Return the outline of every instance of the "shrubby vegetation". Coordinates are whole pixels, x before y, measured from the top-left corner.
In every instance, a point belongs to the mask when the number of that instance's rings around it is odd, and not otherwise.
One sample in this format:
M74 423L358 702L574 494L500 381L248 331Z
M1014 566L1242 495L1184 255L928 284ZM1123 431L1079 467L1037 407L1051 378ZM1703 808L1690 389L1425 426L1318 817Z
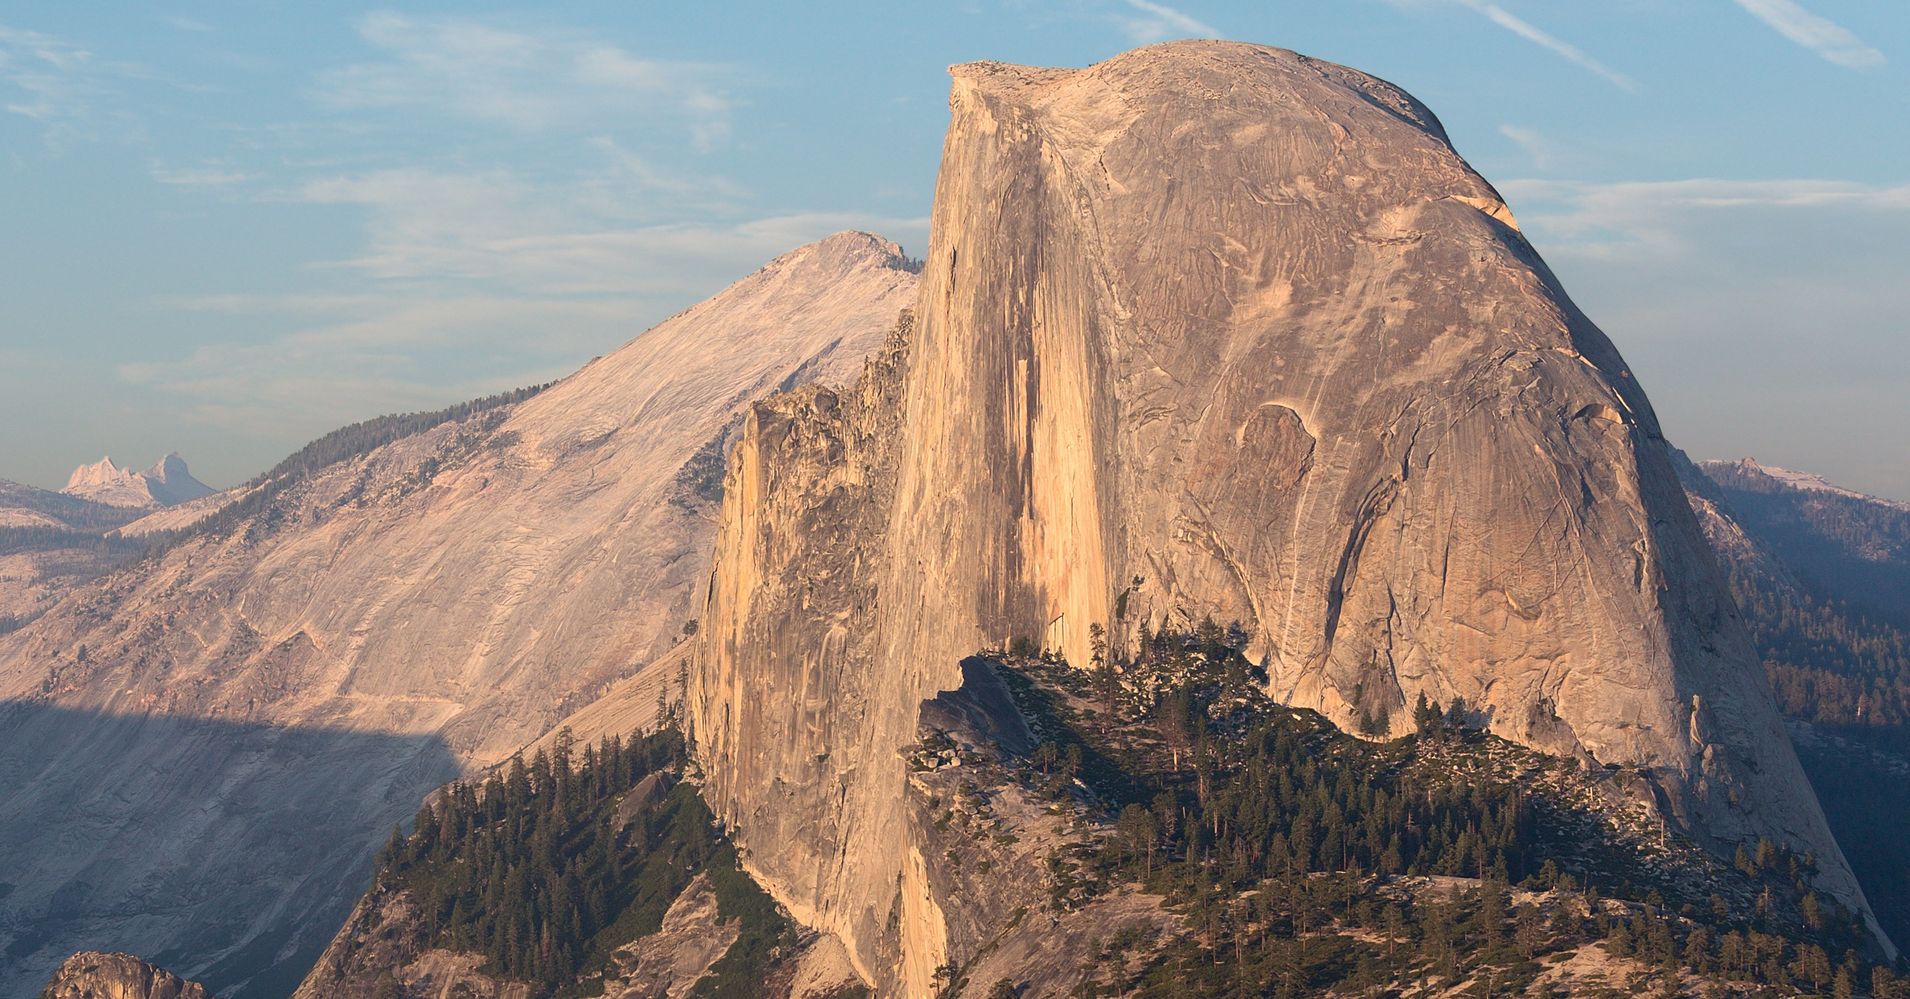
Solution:
M1480 995L1515 995L1537 977L1546 962L1592 942L1656 969L1649 986L1676 995L1678 973L1723 982L1815 991L1850 982L1851 994L1899 995L1893 970L1864 962L1865 935L1850 916L1809 891L1814 862L1765 842L1745 844L1735 865L1709 863L1702 880L1679 876L1676 864L1647 864L1639 846L1531 775L1544 759L1467 727L1464 705L1416 705L1416 735L1388 743L1368 743L1340 733L1318 715L1274 705L1261 693L1265 680L1240 654L1241 637L1207 623L1194 634L1147 635L1133 662L1107 655L1097 639L1095 668L1084 672L1022 649L995 659L1042 742L1022 763L1026 786L1077 804L1101 830L1092 848L1055 861L1057 907L1076 908L1097 892L1142 889L1168 897L1192 931L1134 971L1145 950L1139 937L1115 937L1085 994L1163 996L1397 994L1409 983L1467 984Z

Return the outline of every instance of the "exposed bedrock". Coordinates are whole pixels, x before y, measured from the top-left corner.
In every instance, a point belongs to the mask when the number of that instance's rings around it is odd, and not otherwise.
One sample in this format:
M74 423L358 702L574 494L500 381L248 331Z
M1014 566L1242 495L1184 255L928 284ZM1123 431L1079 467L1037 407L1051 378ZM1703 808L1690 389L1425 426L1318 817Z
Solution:
M980 63L954 67L951 115L913 331L849 394L807 392L756 406L734 460L690 708L715 807L739 826L753 869L806 919L843 935L865 974L891 991L921 994L926 957L945 953L947 919L907 902L922 871L900 803L902 745L913 739L921 701L959 685L964 655L1024 635L1086 664L1091 624L1131 646L1141 622L1240 621L1279 698L1321 711L1345 727L1404 731L1416 696L1465 701L1481 724L1518 742L1596 762L1651 768L1671 821L1712 844L1765 835L1816 852L1824 887L1855 907L1864 903L1792 752L1744 630L1681 490L1650 405L1609 340L1576 308L1522 236L1499 195L1454 152L1431 112L1378 79L1277 48L1185 41L1137 51L1081 71Z

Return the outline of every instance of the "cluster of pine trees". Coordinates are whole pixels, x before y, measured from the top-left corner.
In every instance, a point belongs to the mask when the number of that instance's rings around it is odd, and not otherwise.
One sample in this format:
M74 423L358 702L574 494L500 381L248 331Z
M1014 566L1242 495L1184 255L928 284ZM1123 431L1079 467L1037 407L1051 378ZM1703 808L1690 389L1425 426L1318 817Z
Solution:
M91 551L102 556L113 558L140 553L148 546L144 539L127 538L64 528L39 526L0 528L0 554L78 549Z
M1493 779L1483 762L1496 739L1467 728L1465 706L1416 705L1414 736L1379 745L1350 738L1315 714L1271 705L1259 692L1265 680L1239 655L1239 636L1207 624L1191 634L1149 633L1132 661L1111 653L1088 674L1027 652L998 657L998 667L1042 743L1027 759L1027 784L1058 795L1078 781L1105 819L1096 847L1080 859L1086 881L1104 891L1128 883L1165 896L1184 911L1194 931L1133 977L1120 970L1138 941L1116 942L1103 957L1105 995L1310 995L1332 990L1388 990L1429 975L1452 986L1469 980L1485 995L1513 994L1538 977L1541 957L1595 941L1657 969L1653 981L1674 990L1681 974L1815 991L1840 982L1883 998L1899 995L1894 972L1858 958L1866 936L1851 916L1809 893L1812 861L1764 842L1744 851L1737 871L1720 872L1726 898L1692 896L1687 883L1647 870L1629 849L1560 840L1585 826L1565 803L1506 779ZM1054 904L1080 904L1073 879L1063 878Z
M1910 631L1896 622L1838 600L1803 591L1740 571L1732 573L1731 590L1747 620L1782 710L1787 716L1822 724L1899 729L1910 723Z
M730 848L713 826L714 819L690 785L670 786L669 775L684 759L684 745L674 729L625 740L612 737L578 752L565 735L527 761L518 754L483 781L453 784L418 812L410 836L397 829L379 857L380 883L411 892L427 937L438 945L487 955L491 972L552 988L574 981L589 968L599 967L615 947L657 929L669 905L697 873ZM633 793L648 800L626 802Z

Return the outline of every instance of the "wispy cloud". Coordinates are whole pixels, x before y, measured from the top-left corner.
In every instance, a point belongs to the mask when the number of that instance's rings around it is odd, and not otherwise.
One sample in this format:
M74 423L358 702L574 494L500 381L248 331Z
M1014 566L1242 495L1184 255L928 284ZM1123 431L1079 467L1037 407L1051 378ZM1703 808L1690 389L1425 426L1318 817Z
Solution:
M1556 156L1551 144L1537 130L1508 123L1502 123L1498 129L1499 133L1520 149L1532 161L1532 165L1540 169L1547 169L1556 162Z
M1868 45L1847 29L1801 7L1792 0L1736 0L1738 5L1791 41L1813 52L1831 63L1852 68L1867 68L1883 65L1886 60L1882 52Z
M388 11L366 15L357 22L358 35L382 56L323 74L313 94L321 105L338 110L423 108L525 131L573 127L635 116L681 121L699 147L709 147L728 137L732 100L723 89L734 70L713 64L646 58L579 33L515 30L466 17L416 17Z
M212 166L185 168L172 168L154 164L149 171L155 181L172 186L210 188L236 186L255 179L255 175L247 172Z
M616 178L603 172L574 180L537 182L505 171L460 174L408 168L322 178L274 195L277 199L311 204L355 206L365 211L365 244L360 254L330 264L381 281L463 285L539 296L652 294L707 284L713 274L741 275L762 261L803 242L845 228L870 228L906 241L926 234L924 220L877 217L864 213L795 212L733 223L643 223L639 204L653 179L637 179L620 189ZM696 194L672 189L672 199Z
M585 32L464 17L428 17L386 12L353 22L366 50L349 65L319 74L304 92L325 117L245 134L251 146L235 157L150 165L160 183L234 191L295 211L345 218L360 229L349 249L307 264L308 277L283 296L234 287L230 293L157 300L157 309L245 335L119 366L125 384L174 398L189 418L236 436L294 439L376 412L429 406L559 374L803 243L849 227L880 232L919 249L927 237L926 219L854 212L766 211L687 148L723 143L736 98L751 78L727 66L646 58ZM441 136L426 155L395 156L383 142L395 122L415 129L423 121ZM504 160L494 154L499 131L524 152Z
M93 54L54 36L35 31L0 25L0 80L10 92L0 99L6 112L45 122L78 116L86 111L88 94L93 89L90 79L96 63Z
M1495 24L1597 75L1627 92L1636 92L1638 88L1631 78L1599 61L1575 46L1518 17L1496 4L1482 0L1456 0L1462 5L1482 15Z
M1517 179L1498 184L1528 230L1553 238L1552 249L1564 255L1607 259L1688 257L1694 244L1689 232L1700 224L1696 218L1705 213L1763 211L1855 212L1876 218L1884 213L1910 213L1910 184L1878 185L1823 179L1731 180L1701 178L1688 180L1603 183Z
M1135 43L1144 44L1180 37L1220 38L1225 37L1218 29L1179 9L1149 0L1126 0L1127 6L1139 14L1116 14L1116 20Z

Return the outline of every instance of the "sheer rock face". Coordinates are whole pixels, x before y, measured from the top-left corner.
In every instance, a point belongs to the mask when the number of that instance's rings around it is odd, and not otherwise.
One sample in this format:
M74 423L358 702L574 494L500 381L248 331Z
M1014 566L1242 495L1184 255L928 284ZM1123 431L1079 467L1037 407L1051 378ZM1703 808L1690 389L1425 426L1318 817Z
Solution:
M917 273L892 242L847 232L793 252L515 407L440 426L315 473L233 530L188 539L159 558L80 589L28 626L0 639L0 835L11 871L0 911L0 995L24 994L79 945L189 955L184 971L229 995L285 994L345 917L378 845L432 787L506 756L672 647L707 583L721 448L749 400L782 387L852 378L913 297Z
M209 993L202 987L127 954L91 952L81 952L67 959L40 993L41 999L209 999Z
M920 702L959 683L962 655L1024 635L1086 664L1091 624L1130 646L1141 622L1240 621L1281 699L1320 710L1345 727L1404 731L1416 696L1463 701L1495 732L1545 750L1654 769L1672 820L1713 843L1763 834L1816 851L1826 888L1859 907L1863 902L1797 764L1743 630L1677 481L1650 405L1607 338L1577 310L1521 236L1500 197L1453 152L1435 118L1408 94L1366 75L1276 49L1192 41L1147 48L1081 71L980 64L957 66L930 247L901 385L852 400L805 397L758 406L737 451L691 710L720 811L739 825L756 871L796 908L845 936L868 975L910 993L927 987L906 971L943 946L937 919L909 920L910 834L895 802Z

